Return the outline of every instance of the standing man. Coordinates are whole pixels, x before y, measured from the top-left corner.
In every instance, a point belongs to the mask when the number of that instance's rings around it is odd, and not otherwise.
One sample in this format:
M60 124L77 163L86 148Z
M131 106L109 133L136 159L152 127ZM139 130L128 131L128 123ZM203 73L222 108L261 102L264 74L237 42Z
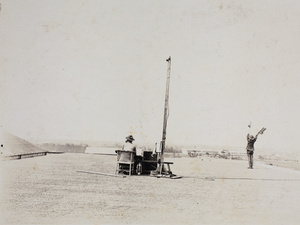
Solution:
M257 134L255 137L252 134L251 136L248 132L247 139L247 148L246 146L248 161L249 165L248 169L253 169L253 159L254 149L255 151L254 146L254 144L256 141L259 134L263 134L263 133L266 129L267 128L262 128Z

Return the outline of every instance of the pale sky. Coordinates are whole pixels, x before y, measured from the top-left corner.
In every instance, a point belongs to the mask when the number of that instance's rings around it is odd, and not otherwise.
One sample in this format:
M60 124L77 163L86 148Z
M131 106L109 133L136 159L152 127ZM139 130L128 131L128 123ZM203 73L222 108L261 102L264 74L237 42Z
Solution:
M0 15L0 62L1 126L8 131L25 139L39 139L110 140L123 141L125 136L132 134L137 141L153 143L160 141L162 135L163 113L167 67L166 58L172 56L170 94L170 113L167 130L167 144L196 144L246 147L247 124L252 121L254 135L262 126L268 128L256 143L256 149L276 149L282 152L298 152L300 102L300 1L295 1L154 1L125 0L111 1L88 1L46 0L26 1L2 0Z

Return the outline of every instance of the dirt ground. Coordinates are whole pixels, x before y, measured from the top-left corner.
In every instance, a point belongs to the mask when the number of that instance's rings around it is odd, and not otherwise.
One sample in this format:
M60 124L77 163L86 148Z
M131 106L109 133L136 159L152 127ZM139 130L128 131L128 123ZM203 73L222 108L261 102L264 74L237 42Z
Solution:
M273 224L300 224L300 171L267 165L255 161L253 170L247 169L247 161L240 161L219 159L181 158L167 159L174 162L171 170L178 175L182 175L183 179L176 179L158 178L146 176L133 176L124 178L81 173L77 170L92 171L113 174L116 166L116 156L66 153L68 154L50 155L19 160L1 161L1 203L0 224Z

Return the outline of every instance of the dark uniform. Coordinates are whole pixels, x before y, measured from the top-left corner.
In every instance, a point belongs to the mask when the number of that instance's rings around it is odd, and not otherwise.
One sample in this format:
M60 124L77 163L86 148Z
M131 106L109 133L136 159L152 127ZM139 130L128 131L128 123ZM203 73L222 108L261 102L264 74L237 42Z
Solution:
M247 142L248 140L247 148L246 146L248 160L249 164L249 168L253 169L253 161L254 147L254 143L255 143L257 139L257 134L256 137L251 136L251 138L249 134L247 136Z

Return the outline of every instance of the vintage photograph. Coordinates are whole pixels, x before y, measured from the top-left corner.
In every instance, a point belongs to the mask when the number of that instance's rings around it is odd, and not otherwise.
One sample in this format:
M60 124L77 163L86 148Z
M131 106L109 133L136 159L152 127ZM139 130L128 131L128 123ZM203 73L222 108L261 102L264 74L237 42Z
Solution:
M280 1L276 0L251 1L229 0L164 0L0 0L0 220L2 225L85 225L122 224L277 225L296 225L300 223L300 153L298 143L300 120L300 2L295 0Z

